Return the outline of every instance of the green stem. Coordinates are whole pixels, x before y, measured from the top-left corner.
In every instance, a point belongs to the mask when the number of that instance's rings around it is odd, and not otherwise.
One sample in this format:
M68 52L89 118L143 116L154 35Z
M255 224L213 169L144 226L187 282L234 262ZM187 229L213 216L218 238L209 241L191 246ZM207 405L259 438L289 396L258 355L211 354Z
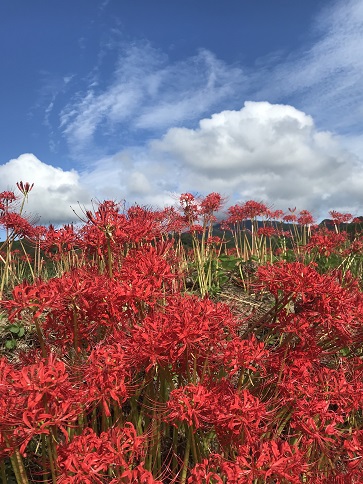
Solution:
M192 454L194 462L194 465L198 463L199 461L199 455L196 443L195 436L195 435L192 428L190 434L191 442Z
M77 311L76 307L74 307L73 312L73 318L74 338L74 347L76 360L78 360L79 350L79 341L78 326L77 315Z
M178 463L178 457L177 459L178 451L178 436L179 432L177 427L173 427L172 444L172 456L173 454L172 461L172 476L175 476L177 471Z
M57 483L55 468L54 464L55 458L55 450L52 439L52 435L50 434L46 436L47 440L47 448L49 461L51 474L52 478L52 483L55 484Z
M191 442L192 438L191 437L191 433L192 429L187 427L186 432L187 438L185 451L182 470L181 471L180 484L185 484L187 476L187 472L188 468L190 454Z
M21 246L25 257L27 261L28 266L32 276L33 280L35 279L34 274L34 272L32 266L30 262L29 256L21 240L19 240L20 246Z
M112 269L112 254L111 247L110 238L111 237L107 236L107 247L108 267L108 271L110 279L112 279L113 272Z
M15 449L14 453L10 457L15 476L18 484L29 484L22 458L18 449Z
M42 353L43 358L45 358L47 357L47 353L44 341L44 337L43 336L42 331L39 324L39 319L37 318L35 318L35 322L36 330L38 338Z
M0 467L1 469L1 474L2 484L7 484L7 479L6 475L5 462L3 458L1 461Z

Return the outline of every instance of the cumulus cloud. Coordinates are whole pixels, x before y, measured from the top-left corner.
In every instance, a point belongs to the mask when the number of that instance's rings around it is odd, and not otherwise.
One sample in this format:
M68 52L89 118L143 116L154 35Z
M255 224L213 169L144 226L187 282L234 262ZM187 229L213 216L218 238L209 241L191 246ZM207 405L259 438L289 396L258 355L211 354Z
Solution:
M194 129L182 127L169 129L163 137L156 138L144 146L130 147L111 156L101 158L82 173L82 183L92 191L92 195L101 199L125 200L129 204L150 205L155 208L175 204L179 194L188 191L201 194L217 191L228 198L230 204L250 199L254 199L282 209L295 205L300 209L309 209L318 217L325 217L329 210L353 211L355 215L363 214L363 186L362 161L345 147L341 138L328 131L322 131L317 128L312 117L292 106L249 101L239 110L222 111L200 120L198 127Z
M66 171L47 164L39 160L34 154L26 153L0 166L1 191L9 189L16 191L16 183L20 181L34 183L34 189L29 193L28 202L25 207L27 214L40 218L39 222L46 225L50 223L56 224L67 223L73 220L77 221L77 218L72 210L78 208L78 202L82 205L89 205L90 201L90 196L88 191L81 182L79 174L74 170Z
M164 161L168 160L179 164L182 175L179 182L179 190L210 191L219 190L228 195L234 200L245 200L251 198L264 201L280 208L287 208L292 202L300 208L313 210L317 215L331 209L363 209L363 177L361 173L361 163L352 153L345 149L332 133L319 131L315 126L313 119L305 113L287 105L274 105L267 102L247 102L240 111L225 111L215 114L210 118L201 120L197 129L171 128L162 139L153 141L150 149L163 155Z
M127 149L108 157L104 157L95 162L88 170L82 174L82 180L84 184L94 190L94 195L98 200L111 199L116 201L125 200L129 206L135 203L160 208L167 205L173 205L177 197L173 194L179 184L177 177L176 165L172 170L169 163L163 161L158 153L152 153L148 147Z
M317 217L324 218L330 210L352 211L355 215L363 214L363 174L361 169L362 161L346 149L340 138L330 132L318 130L312 117L292 106L262 102L248 102L239 110L220 111L209 118L201 119L197 128L171 128L162 136L141 147L128 148L114 155L99 159L81 173L55 168L40 161L33 154L24 154L0 167L0 177L3 181L2 189L14 187L16 182L22 180L36 183L29 197L28 212L40 214L42 223L55 223L68 222L76 218L70 207L87 206L91 200L125 200L128 205L136 203L157 208L175 204L180 193L188 191L203 195L216 190L228 199L229 204L253 199L284 210L293 205L301 209L310 209Z

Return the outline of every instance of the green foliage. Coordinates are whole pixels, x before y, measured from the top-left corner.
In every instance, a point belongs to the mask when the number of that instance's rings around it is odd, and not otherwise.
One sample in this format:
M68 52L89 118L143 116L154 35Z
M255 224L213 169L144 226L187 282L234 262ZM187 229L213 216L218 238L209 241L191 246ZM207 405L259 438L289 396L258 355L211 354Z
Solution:
M14 350L17 346L19 341L25 337L25 330L24 326L20 323L14 323L10 324L6 324L4 327L4 345L7 350Z

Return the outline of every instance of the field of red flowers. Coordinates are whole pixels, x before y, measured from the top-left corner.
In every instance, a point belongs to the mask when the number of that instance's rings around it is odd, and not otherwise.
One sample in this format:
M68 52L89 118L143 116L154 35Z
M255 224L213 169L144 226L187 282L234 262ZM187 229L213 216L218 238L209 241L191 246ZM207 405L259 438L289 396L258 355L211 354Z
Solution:
M217 192L199 199L190 194L181 195L179 207L156 210L107 201L97 204L94 211L84 211L80 226L44 227L31 224L22 214L31 185L19 182L19 197L10 191L0 193L0 226L7 234L0 250L0 300L2 351L0 362L0 473L3 483L99 484L104 483L250 484L275 483L363 483L363 297L362 293L363 241L361 219L331 211L331 226L317 226L309 212L290 209L285 213L251 200L225 209L225 218L218 236L214 234L216 214L221 215L223 200ZM230 305L220 302L218 294L231 288L250 299L256 311L240 318ZM182 238L187 232L190 243L187 247Z

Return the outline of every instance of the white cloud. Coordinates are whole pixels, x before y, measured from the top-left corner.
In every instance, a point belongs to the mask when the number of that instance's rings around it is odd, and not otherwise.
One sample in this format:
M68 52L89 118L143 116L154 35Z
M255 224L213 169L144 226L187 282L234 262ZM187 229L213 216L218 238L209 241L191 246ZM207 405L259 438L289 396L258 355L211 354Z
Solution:
M125 199L128 204L138 203L156 208L175 203L180 193L190 191L202 194L217 191L229 198L229 204L254 199L285 210L291 205L310 210L318 217L325 217L330 209L353 211L356 215L363 214L363 176L361 168L362 160L347 150L340 138L330 132L317 129L311 116L291 106L271 104L267 102L246 102L244 107L238 111L222 111L200 121L197 129L172 128L161 138L155 139L143 147L128 148L112 156L101 158L82 174L82 181L97 199Z
M154 148L174 154L193 170L202 173L208 173L211 178L222 174L224 178L233 178L240 172L241 166L251 174L260 171L261 164L264 168L268 158L270 167L276 171L284 171L293 167L295 163L307 155L308 147L298 140L309 138L313 122L310 117L290 106L272 105L266 102L259 103L251 102L246 102L244 108L239 111L225 111L215 114L211 118L201 120L197 130L182 128L171 128L160 142L154 142ZM282 152L288 153L294 157L293 164L287 156L278 157Z
M69 222L73 220L77 222L77 218L71 209L78 209L78 202L82 205L88 205L90 202L90 196L88 191L81 183L79 174L75 170L65 171L60 168L56 168L41 161L33 154L26 153L0 166L1 191L9 189L16 191L16 183L20 181L34 183L34 186L28 197L28 201L25 208L27 214L40 217L39 223L46 224L52 223L56 224Z
M76 219L70 205L77 210L79 201L83 207L93 200L112 199L118 201L125 199L128 205L136 203L156 208L175 204L180 193L190 191L202 194L217 191L228 198L229 205L252 198L285 210L291 205L310 210L318 217L325 217L329 210L353 211L355 215L363 214L363 174L361 169L362 161L345 148L340 138L329 132L317 129L311 116L288 105L275 105L265 102L246 102L244 107L238 111L222 111L200 121L196 129L172 128L162 137L154 140L143 147L134 147L96 161L82 173L67 171L47 165L31 154L24 154L0 167L1 189L13 188L19 180L33 182L35 186L29 197L28 212L41 214L41 222L45 224L67 222Z
M179 164L182 175L179 182L179 190L206 192L218 190L234 199L245 200L251 198L264 201L285 210L292 202L302 209L309 209L320 215L331 209L363 210L363 178L361 174L361 162L351 153L342 146L338 138L329 132L322 132L317 130L311 117L291 106L275 105L265 102L246 102L244 107L239 111L225 111L215 114L210 118L201 120L197 129L175 128L170 129L163 138L152 143L152 151L163 154L165 160L169 159Z
M164 163L160 156L154 156L147 147L143 149L135 148L121 151L112 156L101 158L90 167L88 171L82 174L82 182L93 191L93 196L99 200L112 199L117 201L124 200L130 205L137 203L141 205L146 205L158 208L175 203L175 197L171 194L178 185L178 180L174 180L176 172L170 169L169 163Z

